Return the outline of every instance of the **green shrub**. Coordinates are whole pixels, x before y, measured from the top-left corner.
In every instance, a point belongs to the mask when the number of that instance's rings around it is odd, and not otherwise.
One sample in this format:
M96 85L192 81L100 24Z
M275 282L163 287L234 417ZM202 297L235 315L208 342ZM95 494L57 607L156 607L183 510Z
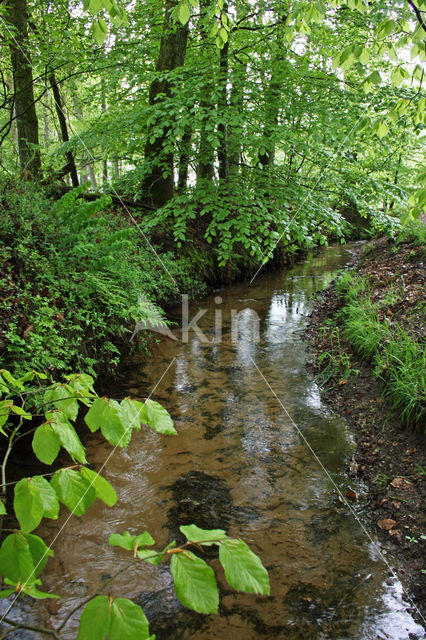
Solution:
M84 369L93 372L98 364L115 365L120 357L117 344L129 338L136 323L145 317L144 299L155 302L178 298L181 290L187 293L201 288L199 281L190 275L189 261L151 247L135 226L129 226L127 219L107 210L111 199L107 196L91 202L81 198L82 188L73 190L53 204L33 186L19 186L9 189L0 202L3 225L0 234L0 257L3 266L0 277L0 315L4 337L2 358L8 366L13 366L17 372L32 368L55 370ZM139 337L139 344L143 349L145 342Z

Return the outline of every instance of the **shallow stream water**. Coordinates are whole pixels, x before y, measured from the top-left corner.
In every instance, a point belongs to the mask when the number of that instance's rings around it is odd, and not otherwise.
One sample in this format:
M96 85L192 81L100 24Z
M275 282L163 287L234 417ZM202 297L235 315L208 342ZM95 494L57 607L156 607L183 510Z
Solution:
M96 434L88 441L87 456L99 468L107 460L103 473L118 491L119 502L112 510L97 501L82 518L71 517L53 545L55 552L43 584L64 596L64 600L42 604L36 616L42 622L57 625L79 600L96 591L102 581L128 560L125 551L107 546L108 536L114 532L149 530L159 545L166 545L176 533L178 524L194 522L200 526L226 528L231 536L243 538L262 559L270 574L271 597L237 594L226 585L215 558L212 562L222 588L220 616L202 616L184 611L173 597L168 567L145 566L122 574L110 589L112 594L130 597L143 604L158 639L231 640L283 639L290 640L402 640L424 637L421 627L414 622L399 581L391 574L392 558L377 544L371 526L362 520L363 488L345 474L355 446L344 422L321 403L317 386L305 369L306 347L302 337L316 292L325 287L350 258L349 248L330 247L287 270L259 275L252 285L242 283L221 289L189 306L190 319L199 311L208 310L198 322L199 332L189 331L188 338L179 326L172 328L176 341L164 336L154 348L147 364L127 363L127 384L114 393L142 399L149 396L165 405L174 418L179 437L161 436L147 429L135 434L128 449L115 451ZM59 524L49 521L36 532L53 541ZM349 505L340 499L351 488L359 499ZM76 622L70 622L67 638L75 637ZM66 524L63 513L59 525Z

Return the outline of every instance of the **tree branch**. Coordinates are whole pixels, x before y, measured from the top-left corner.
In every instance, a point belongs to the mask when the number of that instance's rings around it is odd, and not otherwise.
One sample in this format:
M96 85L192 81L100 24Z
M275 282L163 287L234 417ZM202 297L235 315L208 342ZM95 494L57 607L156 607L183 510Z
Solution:
M412 0L407 0L408 3L412 8L416 16L419 23L422 27L425 32L426 32L426 24L424 20L423 19L422 13L414 3Z

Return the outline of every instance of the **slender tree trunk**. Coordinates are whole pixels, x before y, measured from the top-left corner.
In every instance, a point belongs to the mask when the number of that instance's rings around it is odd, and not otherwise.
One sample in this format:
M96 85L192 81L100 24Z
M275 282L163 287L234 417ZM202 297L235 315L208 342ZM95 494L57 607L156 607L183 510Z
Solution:
M174 162L173 153L164 149L168 141L170 127L164 127L162 133L153 139L150 131L147 132L147 140L145 148L145 161L149 169L149 174L145 179L143 185L144 196L149 198L155 206L162 206L172 198L174 191L174 179L173 172ZM189 30L188 23L184 26L174 24L172 16L172 10L176 4L174 0L166 0L162 35L159 54L156 66L157 73L171 71L184 64ZM170 81L160 76L151 83L149 94L149 105L155 105L170 96Z
M196 182L198 187L204 182L208 182L212 180L214 176L214 149L209 137L213 130L211 123L210 113L216 108L209 97L215 86L215 75L214 70L208 70L209 75L203 90L203 95L207 96L200 101L200 109L202 116L202 122L200 130L200 136L196 174ZM199 27L202 44L207 48L209 36L207 22L207 15L213 0L200 0L200 16Z
M258 157L259 163L263 168L273 165L275 156L275 144L273 138L278 119L281 95L282 83L278 73L273 69L270 82L265 93L265 109L262 147L259 152Z
M29 53L27 24L28 20L26 0L10 0L7 18L13 32L9 34L10 40L11 64L12 62L15 102L15 108L18 137L18 148L20 164L23 174L29 178L38 178L41 173L41 162L39 145L38 121L35 107L33 85L32 65Z
M235 69L232 75L232 85L230 95L230 105L232 112L232 116L234 121L242 120L244 93L244 84L246 75L247 65L244 65L240 68ZM231 178L238 176L241 159L241 155L243 127L235 123L232 127L228 127L228 143L229 165L229 174Z
M118 179L120 176L120 161L119 159L115 157L113 161L113 166L114 178Z
M55 102L56 111L59 122L62 140L64 143L69 141L69 137L67 124L63 108L59 88L54 73L52 72L49 77L49 81L51 86ZM70 167L70 172L72 184L73 187L78 187L79 183L78 176L73 154L71 151L66 151L65 155L67 162Z
M228 181L229 175L228 139L228 132L226 123L227 111L227 88L228 78L229 46L229 42L226 42L220 52L219 72L220 94L218 107L219 113L221 119L218 125L219 148L217 152L219 168L219 178L222 185Z
M189 168L189 164L191 148L192 133L192 129L188 126L184 132L181 141L181 152L179 158L179 172L178 179L177 192L180 194L184 193L187 186Z
M87 164L88 175L92 186L95 190L97 187L97 183L96 176L94 172L93 166L94 165L90 164L88 166Z

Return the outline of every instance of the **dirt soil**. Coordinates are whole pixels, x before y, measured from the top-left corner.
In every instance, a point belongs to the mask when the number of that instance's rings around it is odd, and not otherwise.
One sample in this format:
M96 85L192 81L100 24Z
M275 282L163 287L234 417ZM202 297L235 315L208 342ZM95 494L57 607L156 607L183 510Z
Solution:
M341 349L350 356L351 368L359 370L358 376L349 376L348 381L330 378L322 392L323 398L336 412L345 418L355 437L357 448L347 472L349 476L361 479L367 490L367 503L359 508L371 520L380 540L390 549L398 564L397 572L401 579L412 606L414 616L426 629L426 575L425 568L426 526L425 510L426 484L425 439L419 434L425 427L417 428L417 434L403 424L401 418L391 411L382 395L382 383L373 374L368 362L363 361L354 351L350 344L342 336ZM386 238L357 248L352 267L360 274L369 278L372 300L380 302L390 290L394 293L395 304L382 304L382 320L401 325L414 337L424 342L426 322L418 313L419 305L424 298L425 271L423 262L425 250L408 242L400 244L398 248ZM311 316L307 334L313 350L312 359L307 366L316 375L322 373L318 358L322 353L331 351L330 333L333 326L339 325L338 321L324 330L324 323L332 318L342 305L332 283L319 297ZM356 493L348 492L347 498L357 501Z

